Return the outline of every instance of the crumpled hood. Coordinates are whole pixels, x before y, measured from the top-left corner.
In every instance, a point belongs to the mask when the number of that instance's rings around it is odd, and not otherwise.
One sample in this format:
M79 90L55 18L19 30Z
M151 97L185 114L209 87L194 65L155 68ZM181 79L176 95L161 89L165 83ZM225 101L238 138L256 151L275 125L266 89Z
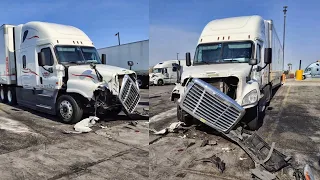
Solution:
M106 65L102 64L98 64L97 63L96 68L103 77L103 80L107 82L111 80L118 74L119 75L130 74L135 73L134 71L118 67L114 66ZM68 69L69 78L80 78L80 79L84 78L89 80L93 79L97 79L96 75L95 70L90 68L90 65L87 64L85 65L70 66Z
M194 78L218 77L222 77L235 76L240 78L241 77L246 77L249 73L251 66L247 63L229 63L227 64L212 64L208 65L208 64L185 67L184 67L182 75L182 82L183 82L185 78L193 77Z

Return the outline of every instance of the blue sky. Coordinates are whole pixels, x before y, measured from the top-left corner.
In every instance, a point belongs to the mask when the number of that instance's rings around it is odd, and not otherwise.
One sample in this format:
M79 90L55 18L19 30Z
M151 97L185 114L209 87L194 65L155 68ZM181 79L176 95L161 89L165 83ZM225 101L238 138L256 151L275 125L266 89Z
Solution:
M283 6L288 5L286 29L285 52L285 69L290 61L293 65L293 68L298 68L299 60L302 59L302 67L304 68L311 63L320 60L319 46L320 38L320 20L319 22L320 13L319 9L320 5L320 1L312 0L290 0L269 0L267 1L257 0L169 0L150 0L150 65L153 65L160 61L171 59L176 59L176 53L179 52L179 58L184 58L186 52L194 52L198 38L204 26L211 20L216 19L236 16L251 15L259 15L266 19L273 19L281 44L283 36Z
M119 31L120 33L121 43L126 43L148 39L149 33L149 0L100 0L54 0L34 0L30 1L14 0L0 0L0 24L22 24L31 21L43 21L71 25L79 28L87 34L94 43L97 48L112 46L118 44L118 40L115 34Z

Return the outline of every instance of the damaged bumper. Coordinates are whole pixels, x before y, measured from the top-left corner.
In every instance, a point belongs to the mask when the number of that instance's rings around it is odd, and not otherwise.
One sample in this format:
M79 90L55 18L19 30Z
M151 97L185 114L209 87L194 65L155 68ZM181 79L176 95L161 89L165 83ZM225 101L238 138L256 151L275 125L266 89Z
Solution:
M228 96L209 84L199 79L194 78L189 84L180 102L180 107L185 111L199 120L204 123L218 131L225 133L229 133L236 124L241 120L245 113L245 109L242 107L235 101Z

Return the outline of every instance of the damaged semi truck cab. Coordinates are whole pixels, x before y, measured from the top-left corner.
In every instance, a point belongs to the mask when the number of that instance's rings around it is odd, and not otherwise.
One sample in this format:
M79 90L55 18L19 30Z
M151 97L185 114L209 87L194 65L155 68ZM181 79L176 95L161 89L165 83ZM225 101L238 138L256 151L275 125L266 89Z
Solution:
M15 26L11 25L2 25L0 29L0 98L1 102L11 104L17 103L20 105L51 114L59 116L64 123L75 123L81 120L83 113L96 113L102 116L113 115L117 114L122 110L129 115L134 112L140 98L139 91L136 80L136 75L134 71L112 66L105 65L105 54L100 58L92 42L86 34L79 29L71 26L42 22L31 22L24 24Z
M180 74L181 78L172 92L171 101L177 101L178 107L177 112L179 120L188 123L192 121L192 116L219 131L227 133L238 124L240 123L254 130L258 129L262 122L261 114L272 97L272 89L281 84L281 76L283 73L283 50L274 28L272 20L264 20L259 16L243 16L223 19L213 20L206 25L202 32L198 42L193 61L191 63L190 53L186 53L186 66Z

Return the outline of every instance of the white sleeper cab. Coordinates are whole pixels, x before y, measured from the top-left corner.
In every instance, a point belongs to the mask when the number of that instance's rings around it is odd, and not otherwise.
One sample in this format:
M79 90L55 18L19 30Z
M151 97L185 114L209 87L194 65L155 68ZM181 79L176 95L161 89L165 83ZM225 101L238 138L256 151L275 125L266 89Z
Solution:
M64 123L75 123L81 120L83 113L93 113L103 116L107 116L116 115L122 110L129 115L133 113L140 99L139 90L136 81L136 73L133 71L113 66L105 65L105 54L100 58L92 42L86 34L79 29L71 26L42 22L31 22L24 24L15 26L11 25L2 25L0 28L0 99L2 103L16 104L59 116Z
M166 61L160 62L153 67L152 69L152 73L149 74L149 84L152 85L159 85L172 84L176 83L179 75L179 73L185 65L186 60L168 60Z
M214 20L208 23L204 28L198 41L193 61L191 63L190 53L186 53L186 66L181 73L181 78L172 92L171 100L178 102L178 119L187 123L193 123L194 118L199 120L217 130L221 132L227 133L239 124L252 130L256 130L261 126L262 120L261 115L271 98L273 89L281 84L281 77L283 73L283 50L271 20L265 20L258 16L245 16Z

